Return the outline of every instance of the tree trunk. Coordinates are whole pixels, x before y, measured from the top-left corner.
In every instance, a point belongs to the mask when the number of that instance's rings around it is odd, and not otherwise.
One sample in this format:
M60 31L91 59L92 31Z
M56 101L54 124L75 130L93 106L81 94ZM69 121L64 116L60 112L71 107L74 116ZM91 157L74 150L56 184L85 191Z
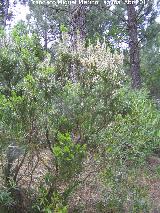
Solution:
M70 20L70 24L71 46L73 50L77 50L78 41L79 42L84 41L86 37L86 5L84 4L79 4L79 2L80 1L76 0L76 5L71 9ZM75 63L71 63L69 66L69 72L70 78L72 81L73 83L78 82L78 74L76 69L76 65Z
M71 28L71 39L72 45L75 49L76 48L77 38L77 36L79 36L80 40L84 40L86 36L86 5L77 3L80 1L75 1L77 2L75 6L74 6L72 11L74 11L71 14L71 24L70 22ZM77 34L78 32L78 35Z
M48 37L47 33L48 35L47 28L48 27L45 27L44 32L44 50L48 51L47 50L48 46Z
M48 29L47 16L47 6L45 6L44 15L44 30L43 34L44 40L44 50L47 51L48 45Z
M6 27L6 23L8 18L8 12L9 4L9 0L1 0L0 3L0 24L4 29Z
M4 28L6 26L8 17L9 1L10 0L6 0L5 2L4 15L4 22L3 20L4 24Z
M137 24L137 20L135 6L134 4L127 4L128 23L129 40L129 44L130 62L130 69L132 80L132 87L135 88L135 89L140 87L141 85L140 67L139 47L138 42L138 37Z

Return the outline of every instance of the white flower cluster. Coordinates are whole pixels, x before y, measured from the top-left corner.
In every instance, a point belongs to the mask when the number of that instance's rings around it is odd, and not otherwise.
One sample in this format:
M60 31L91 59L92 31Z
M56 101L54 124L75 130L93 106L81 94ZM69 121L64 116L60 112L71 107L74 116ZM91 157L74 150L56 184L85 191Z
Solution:
M69 37L68 33L64 33L63 36L62 41L59 45L59 51L62 53L69 53L78 58L81 62L82 66L87 68L87 70L90 70L94 68L97 72L97 76L102 75L106 75L111 77L109 78L114 78L114 80L117 76L121 76L125 74L124 73L122 66L123 66L123 54L121 54L117 52L111 53L111 51L107 47L105 42L101 43L101 42L97 40L97 44L95 45L91 44L86 47L84 41L81 41L79 36L77 36L77 40L75 45L74 47L72 46Z

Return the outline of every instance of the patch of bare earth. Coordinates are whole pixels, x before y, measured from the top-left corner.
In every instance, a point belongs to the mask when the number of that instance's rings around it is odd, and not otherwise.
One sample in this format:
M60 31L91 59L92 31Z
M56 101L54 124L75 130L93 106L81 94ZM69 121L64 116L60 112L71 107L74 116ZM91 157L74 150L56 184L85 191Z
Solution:
M87 159L83 162L83 169L82 173L77 175L76 179L77 178L80 184L79 185L69 199L69 213L101 213L97 208L97 204L103 200L103 195L104 187L99 179L99 174L101 170L100 164L96 161L92 155L89 155ZM44 182L44 175L49 171L55 172L55 168L53 167L54 163L52 163L54 160L52 155L49 150L45 150L37 151L30 153L25 156L25 160L19 171L17 178L18 184L22 189L33 189L37 191L39 186L40 182ZM151 200L153 205L152 209L150 213L160 213L160 176L155 175L157 166L160 166L160 158L155 156L151 156L147 162L150 173L149 178L142 180L143 184L149 187L149 196ZM17 160L15 163L14 169L16 169L16 165L19 165L23 157L22 155L21 159ZM65 185L61 187L63 192ZM127 213L131 213L129 212L125 211Z
M156 156L151 156L148 160L148 164L151 172L150 175L150 177L147 183L149 187L150 197L151 200L153 205L152 210L153 208L152 212L155 213L160 213L160 174L158 175L156 175L156 169L159 165L160 167L160 158Z

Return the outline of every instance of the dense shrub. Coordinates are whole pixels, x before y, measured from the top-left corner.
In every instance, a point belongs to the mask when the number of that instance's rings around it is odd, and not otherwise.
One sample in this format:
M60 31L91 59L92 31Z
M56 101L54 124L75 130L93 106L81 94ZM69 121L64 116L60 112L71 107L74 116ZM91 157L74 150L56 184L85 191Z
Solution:
M31 212L68 212L70 199L77 188L83 183L82 179L86 161L89 155L99 164L99 177L104 186L104 196L99 207L103 213L109 209L123 212L126 207L131 212L147 211L147 202L144 189L139 177L145 166L146 159L153 151L159 147L159 123L159 113L155 106L149 98L145 90L133 91L126 86L126 76L123 70L123 55L116 52L112 54L106 46L98 41L96 45L90 45L86 46L78 40L75 50L69 47L68 35L64 34L62 43L58 45L54 59L47 53L42 51L41 47L35 35L30 36L23 26L18 26L11 34L11 40L5 46L2 40L7 38L3 35L1 39L3 46L0 52L1 57L0 66L1 71L0 78L0 130L1 142L2 182L7 189L4 194L1 190L2 197L1 201L4 205L8 202L15 201L15 197L6 191L13 185L20 191L25 187L33 203ZM6 152L8 144L20 151L18 155L10 161ZM41 178L36 172L42 169ZM47 151L48 160L42 155ZM34 175L38 177L35 184L33 180ZM18 208L22 210L25 204L24 205ZM14 148L11 154L15 154Z
M101 131L100 136L100 143L104 146L106 162L106 168L103 174L104 181L109 189L106 202L108 206L111 206L112 208L117 207L123 211L124 206L128 204L129 212L138 212L142 210L146 212L149 202L146 195L147 190L143 187L143 171L145 167L147 157L157 148L159 147L159 128L160 120L159 113L156 107L153 103L149 98L145 90L133 91L127 88L119 91L117 108L122 110L116 112L119 112L115 114L114 119L108 127L108 128Z

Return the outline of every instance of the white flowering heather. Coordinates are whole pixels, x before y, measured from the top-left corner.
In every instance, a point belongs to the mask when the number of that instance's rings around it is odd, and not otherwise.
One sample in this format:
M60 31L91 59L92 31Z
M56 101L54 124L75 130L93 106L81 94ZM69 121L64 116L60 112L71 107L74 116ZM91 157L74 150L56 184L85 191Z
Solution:
M85 45L83 41L82 42L78 36L76 47L73 47L70 42L68 33L63 33L62 40L62 41L59 46L59 53L68 53L80 61L82 67L86 68L89 71L94 70L94 78L105 77L110 78L108 79L120 80L119 83L121 83L120 79L124 79L125 75L123 69L123 54L119 54L118 52L111 53L108 47L108 49L107 49L105 41L101 44L99 40L98 40L96 45L91 44L87 47L85 47Z

